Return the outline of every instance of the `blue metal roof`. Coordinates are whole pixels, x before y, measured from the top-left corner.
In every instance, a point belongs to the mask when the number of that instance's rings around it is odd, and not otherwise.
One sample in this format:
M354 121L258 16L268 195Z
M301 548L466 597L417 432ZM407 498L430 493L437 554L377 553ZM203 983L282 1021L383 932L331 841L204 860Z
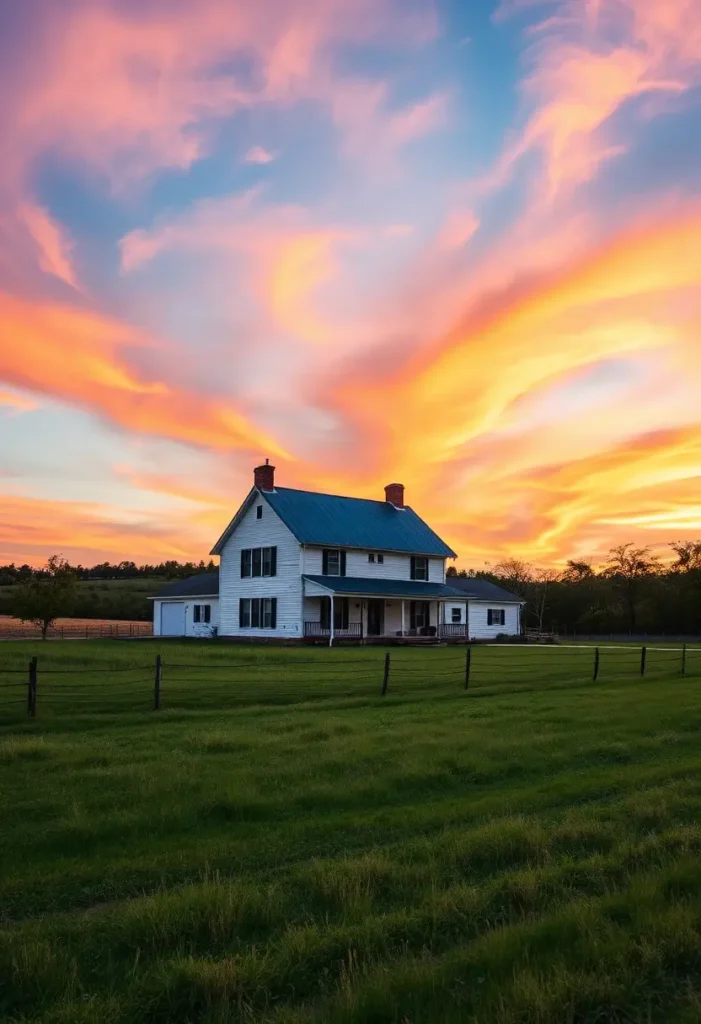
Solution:
M456 577L448 576L449 585L458 590L466 597L476 600L486 600L505 603L526 603L522 598L500 587L488 580L475 577Z
M444 584L437 583L354 577L344 577L316 575L305 575L303 579L339 594L405 598L421 600L454 598L463 601L467 600L465 594Z
M162 588L153 595L156 599L162 598L216 596L219 592L219 570L213 572L202 573L183 579L177 580Z
M332 547L343 547L455 558L455 552L410 508L397 509L389 502L325 494L286 488L278 488L274 491L260 493L300 543Z

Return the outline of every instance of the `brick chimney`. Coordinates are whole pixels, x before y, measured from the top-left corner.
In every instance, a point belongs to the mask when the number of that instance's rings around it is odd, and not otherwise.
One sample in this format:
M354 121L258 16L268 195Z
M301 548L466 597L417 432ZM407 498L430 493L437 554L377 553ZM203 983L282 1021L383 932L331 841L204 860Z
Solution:
M391 483L385 486L386 501L398 508L404 508L404 485L400 483Z
M269 459L266 458L264 465L259 466L254 469L254 486L261 491L274 491L274 477L275 467L269 464Z

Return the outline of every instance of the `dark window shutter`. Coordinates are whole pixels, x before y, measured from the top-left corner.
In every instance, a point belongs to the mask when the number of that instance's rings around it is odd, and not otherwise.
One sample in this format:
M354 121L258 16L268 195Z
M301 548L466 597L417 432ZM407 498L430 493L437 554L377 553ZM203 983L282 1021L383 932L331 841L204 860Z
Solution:
M240 570L240 574L243 579L245 572L245 549L242 549L240 555L240 563L241 561Z
M493 625L493 610L488 608L487 613L487 623L489 626Z
M239 628L243 628L244 618L244 599L240 597L239 604Z
M416 560L414 556L411 556L410 561L410 577L413 581L416 577ZM413 624L411 628L414 628Z
M322 575L328 575L328 551L324 548L322 556Z
M210 623L211 619L211 605L204 605L204 619L205 623Z
M277 564L277 548L278 547L274 546L270 548L271 554L271 561L270 576L276 576Z
M340 575L345 577L346 573L346 553L343 549L340 554Z
M276 628L277 612L277 598L273 597L271 600L271 617L270 621L272 630Z

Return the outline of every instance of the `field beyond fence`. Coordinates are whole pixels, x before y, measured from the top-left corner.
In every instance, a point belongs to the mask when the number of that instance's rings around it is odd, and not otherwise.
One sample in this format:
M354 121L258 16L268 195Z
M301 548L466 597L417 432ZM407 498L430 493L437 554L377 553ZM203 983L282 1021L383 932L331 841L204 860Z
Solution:
M152 622L128 620L70 618L57 618L46 634L48 639L92 639L143 636L153 636ZM10 616L0 615L0 640L15 640L41 638L41 629L33 624Z
M26 659L17 653L0 660L0 718L70 716L92 713L141 712L175 709L206 710L235 707L392 698L431 700L464 692L466 698L538 690L589 687L605 681L666 684L683 677L701 677L701 647L569 646L536 646L480 645L457 648L357 648L319 649L228 647L208 643L173 645L156 641L132 646L113 645L78 649L62 645L32 650Z

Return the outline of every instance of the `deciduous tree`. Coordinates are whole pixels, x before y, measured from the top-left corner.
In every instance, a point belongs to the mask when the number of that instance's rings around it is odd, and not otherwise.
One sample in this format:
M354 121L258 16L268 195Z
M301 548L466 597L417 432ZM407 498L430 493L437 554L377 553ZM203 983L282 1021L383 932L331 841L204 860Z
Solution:
M49 628L56 618L70 614L75 594L75 574L68 564L61 556L55 555L50 557L44 568L35 572L30 580L17 586L12 596L12 611L15 616L36 625L41 629L42 639L45 640Z

